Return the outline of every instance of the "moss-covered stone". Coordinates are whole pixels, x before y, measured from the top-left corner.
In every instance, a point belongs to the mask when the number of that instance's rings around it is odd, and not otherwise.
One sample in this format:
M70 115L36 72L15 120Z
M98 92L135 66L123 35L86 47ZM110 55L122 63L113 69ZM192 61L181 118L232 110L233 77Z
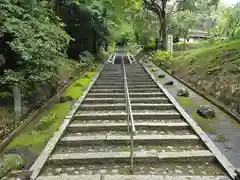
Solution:
M0 169L0 178L1 178L6 175L6 174L12 170L17 170L21 169L24 165L24 160L19 155L15 154L7 154L9 155L4 155L3 158L2 163L2 167Z
M216 116L214 111L213 108L208 105L202 105L197 109L197 113L201 116L208 119L214 118Z

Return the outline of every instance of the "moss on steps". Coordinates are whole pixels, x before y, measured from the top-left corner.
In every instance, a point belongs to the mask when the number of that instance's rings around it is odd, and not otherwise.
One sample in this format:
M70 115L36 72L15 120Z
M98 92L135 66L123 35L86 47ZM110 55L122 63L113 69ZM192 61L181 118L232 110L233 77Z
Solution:
M14 152L21 155L16 155L23 158L25 163L23 164L25 168L29 168L29 166L33 163L35 159L41 152L46 145L48 141L57 129L64 119L68 113L74 103L83 93L97 73L96 71L91 71L93 72L88 72L84 74L71 85L67 88L63 95L64 96L71 96L74 100L62 103L58 102L54 104L48 109L37 117L33 122L29 124L21 134L12 141L4 151L4 155L9 153ZM13 163L6 163L8 171L4 171L0 174L0 178L8 172L12 170L16 170L22 167L18 166ZM2 160L6 155L4 157L2 153ZM5 165L6 161L3 161Z

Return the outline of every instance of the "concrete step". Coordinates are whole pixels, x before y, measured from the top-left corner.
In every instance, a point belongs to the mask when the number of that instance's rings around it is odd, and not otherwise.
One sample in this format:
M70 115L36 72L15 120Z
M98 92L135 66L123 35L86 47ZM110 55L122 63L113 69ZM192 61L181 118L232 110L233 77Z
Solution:
M129 91L130 93L135 92L143 93L147 92L151 93L158 92L162 92L161 89L160 89L156 87L157 88L129 88Z
M107 103L109 104L83 104L79 107L79 111L85 111L89 110L89 111L108 110L108 111L111 110L124 110L122 111L126 110L126 105L125 103L111 104Z
M159 91L160 92L142 92L144 93L140 92L130 92L129 94L131 99L132 98L141 98L145 97L143 98L148 97L165 97L165 94Z
M213 154L210 151L206 150L201 150L197 151L175 152L158 152L156 151L134 152L134 158L135 162L145 162L143 161L152 162L178 162L212 162L215 158ZM130 152L95 152L91 153L74 153L58 154L54 154L49 158L48 163L48 164L52 164L65 165L74 163L78 164L87 163L104 163L113 161L124 162L128 162L130 157Z
M124 103L117 103L119 104L113 103L114 104L107 103L109 104L83 104L79 107L79 111L85 111L89 110L90 111L107 110L126 110L126 104ZM175 106L172 104L152 104L136 103L132 103L131 105L133 110L148 110L146 109L153 110L168 110L175 109Z
M115 144L122 144L129 145L130 137L129 135L109 135L105 134L107 135L86 136L76 135L66 136L61 139L60 144L63 145L69 146L84 145L90 145L103 144L108 144L112 145ZM135 135L134 138L134 144L139 145L155 144L157 145L161 144L162 145L170 144L170 145L174 143L176 144L180 144L182 145L191 143L191 145L195 144L199 144L200 140L199 139L196 135Z
M97 85L102 85L100 86L105 85L113 85L114 86L119 85L123 85L123 81L122 83L120 82L107 82L109 81L99 82L98 81L94 84ZM146 81L148 82L128 82L129 87L131 85L156 85L155 82L151 81Z
M117 86L107 85L103 86L99 85L93 85L91 89L124 89L124 85L115 85Z
M83 111L85 112L77 113L74 117L75 120L79 119L84 120L100 120L98 119L105 120L118 120L126 119L127 115L128 114L124 111L119 112L113 111L114 112L108 111L110 112L104 111L105 112L97 111ZM139 119L143 120L144 119L148 120L153 119L155 120L156 119L160 120L175 119L181 118L181 116L178 112L174 111L157 111L155 112L151 111L147 112L143 112L139 111L141 112L133 112L133 116L135 120Z
M154 81L150 78L152 77L146 76L139 76L141 77L138 76L136 77L127 77L127 80L131 80L142 81ZM115 80L120 81L124 80L124 76L120 77L114 77L108 76L110 77L99 77L98 80L102 80L111 81Z
M125 98L125 93L88 93L87 96L87 98Z
M157 104L143 103L139 104L141 103L131 103L132 109L133 110L170 110L175 109L175 106L172 104Z
M96 175L65 175L64 177L62 176L41 176L36 179L39 180L229 180L231 179L227 176L179 176L173 176L167 175L169 176L157 175L103 175L100 174Z
M100 86L111 85L116 86L120 85L124 85L124 82L110 82L106 81L102 82L96 81L94 85L102 85Z
M87 94L87 98L121 98L125 97L125 93L97 93L96 93L91 92ZM164 93L160 92L147 92L143 93L137 92L131 92L129 93L130 97L131 98L135 98L152 97L164 97L165 95Z
M124 93L125 92L124 88L117 89L113 88L105 89L101 89L97 88L99 89L93 88L90 90L90 93Z
M96 98L92 97L94 98L88 98L88 97L84 99L83 102L84 103L89 104L104 103L108 103L112 104L117 103L125 103L125 97L121 98Z
M124 81L123 77L122 79L118 80L119 79L111 79L113 80L105 79L99 79L95 82L98 83L103 83L107 82L111 83L112 82L123 83Z
M68 132L84 132L108 131L123 131L127 129L127 122L123 123L104 123L98 124L100 123L92 124L94 123L89 124L75 123L70 124L68 128L67 129ZM146 122L140 123L136 122L138 123L135 123L136 129L139 130L145 129L150 131L153 130L157 129L158 130L179 130L188 129L189 127L189 125L188 124L184 122L178 123L150 123Z
M139 88L160 88L155 84L151 84L153 85L128 85L129 90L130 89Z
M83 103L91 104L100 103L111 103L109 104L118 103L125 103L125 97L119 98L97 98L93 97L93 98L88 97L83 100ZM131 98L131 103L169 103L169 100L165 97L156 97L152 98Z
M165 97L147 97L135 98L131 97L131 103L169 103L169 99L168 99Z

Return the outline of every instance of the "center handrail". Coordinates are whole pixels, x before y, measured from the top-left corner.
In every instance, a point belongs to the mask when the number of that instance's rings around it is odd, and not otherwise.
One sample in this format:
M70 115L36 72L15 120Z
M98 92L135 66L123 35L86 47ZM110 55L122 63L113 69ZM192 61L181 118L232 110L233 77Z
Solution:
M129 93L127 79L125 67L124 61L122 55L122 63L124 78L124 84L125 96L126 104L127 118L127 122L128 134L130 132L131 143L130 150L131 166L131 171L133 174L134 170L134 160L133 156L134 140L134 136L136 133L136 131L134 119L133 117L131 103ZM130 124L131 126L131 131L129 130Z

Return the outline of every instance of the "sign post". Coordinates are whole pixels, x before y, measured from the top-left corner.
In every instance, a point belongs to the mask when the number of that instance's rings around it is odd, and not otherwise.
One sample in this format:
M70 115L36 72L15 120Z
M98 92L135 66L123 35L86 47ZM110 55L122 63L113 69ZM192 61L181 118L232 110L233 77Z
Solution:
M168 40L167 43L168 41L167 47L169 52L170 51L172 54L173 50L173 35L168 35Z

